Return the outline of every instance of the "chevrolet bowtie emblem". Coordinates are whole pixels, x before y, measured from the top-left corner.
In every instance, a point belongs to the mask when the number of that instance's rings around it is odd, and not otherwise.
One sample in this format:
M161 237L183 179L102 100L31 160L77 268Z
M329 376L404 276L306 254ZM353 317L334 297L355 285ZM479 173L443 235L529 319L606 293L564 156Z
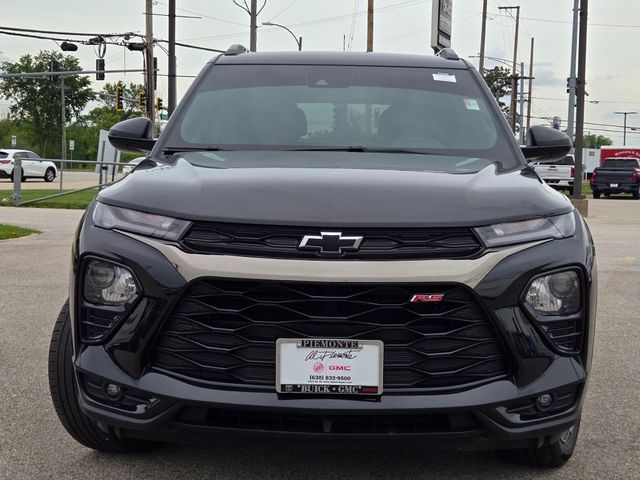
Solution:
M297 247L302 250L308 250L329 254L341 254L345 252L358 250L363 240L363 236L342 236L342 232L321 232L321 235L305 235Z

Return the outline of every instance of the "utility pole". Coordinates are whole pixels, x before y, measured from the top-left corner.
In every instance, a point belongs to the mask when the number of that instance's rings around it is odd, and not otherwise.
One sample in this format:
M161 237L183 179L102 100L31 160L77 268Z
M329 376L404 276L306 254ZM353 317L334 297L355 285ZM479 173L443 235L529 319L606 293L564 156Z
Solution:
M176 67L175 44L176 40L175 35L176 9L176 0L169 0L168 29L168 35L169 39L168 50L169 54L168 63L168 116L171 116L176 107L177 101Z
M65 95L64 76L60 75L61 105L61 158L60 181L60 191L62 191L63 186L63 182L64 160L66 160L66 123L65 100Z
M570 67L570 72L568 82L568 88L569 100L566 132L573 142L574 138L574 122L576 98L576 62L579 22L580 4L580 0L574 0L572 37Z
M524 115L524 106L525 98L524 83L525 79L524 72L524 62L521 62L520 67L520 99L519 104L520 102L519 129L519 140L521 145L523 145L525 140Z
M627 122L627 115L639 114L635 111L617 111L613 113L616 114L620 114L624 116L623 127L623 146L626 146L626 142Z
M573 198L578 199L582 199L583 145L585 99L586 77L587 39L588 0L581 0L580 7L579 50L578 49L577 95L576 129L575 154L575 170Z
M154 76L153 47L153 0L146 0L145 17L146 17L145 54L145 64L146 74L145 78L146 102L146 106L147 116L150 120L152 124L152 131L155 132L155 99Z
M250 51L255 52L257 48L257 0L251 0L250 17Z
M367 52L373 52L373 39L374 17L374 0L368 0L367 25Z
M527 122L526 126L527 130L527 134L530 127L531 120L532 98L533 65L534 55L534 42L535 40L532 36L531 41L530 53L529 76L528 93L527 116Z
M480 55L479 66L479 71L482 76L484 68L485 52L486 28L487 14L487 6L488 0L483 0L482 24L481 31Z
M512 91L510 109L510 115L512 131L515 133L516 129L516 119L517 97L514 93L517 89L517 77L516 72L517 60L518 38L519 28L520 6L508 6L506 7L499 7L500 10L510 10L515 9L516 11L515 33L513 58L512 69Z

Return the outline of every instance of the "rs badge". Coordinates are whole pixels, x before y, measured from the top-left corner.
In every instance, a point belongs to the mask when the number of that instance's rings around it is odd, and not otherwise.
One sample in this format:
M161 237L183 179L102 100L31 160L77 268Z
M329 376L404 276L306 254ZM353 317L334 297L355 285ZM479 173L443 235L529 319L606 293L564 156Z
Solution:
M444 300L444 294L417 294L412 296L410 302L415 303L435 303L440 302Z

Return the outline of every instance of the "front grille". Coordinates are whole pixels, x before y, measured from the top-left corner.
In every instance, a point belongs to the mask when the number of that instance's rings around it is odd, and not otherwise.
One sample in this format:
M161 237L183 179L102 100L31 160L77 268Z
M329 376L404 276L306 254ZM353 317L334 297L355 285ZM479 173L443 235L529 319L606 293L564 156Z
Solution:
M327 256L344 259L411 259L434 258L458 258L475 256L481 252L482 246L470 228L408 229L352 229L305 227L246 225L217 223L196 222L187 233L181 243L186 250L196 253L219 254L289 258L321 259ZM319 235L324 231L341 232L343 236L363 236L363 241L358 251L346 251L342 253L333 253L299 250L298 246L305 235Z
M278 338L346 338L380 340L384 343L384 386L386 391L397 389L423 389L460 386L489 380L506 374L507 368L501 346L489 321L469 289L456 285L428 285L328 284L211 279L203 279L191 285L181 297L168 317L157 339L152 356L152 363L155 368L188 379L237 386L275 388L275 343ZM411 303L413 294L444 294L443 301L436 303Z
M200 407L184 407L174 419L174 423L186 426L193 426L199 428L219 428L250 431L289 433L348 435L392 435L403 434L472 433L481 429L475 418L468 413L450 414L383 414L370 412L365 415L349 414L306 413L301 414L272 411L253 411L223 409Z

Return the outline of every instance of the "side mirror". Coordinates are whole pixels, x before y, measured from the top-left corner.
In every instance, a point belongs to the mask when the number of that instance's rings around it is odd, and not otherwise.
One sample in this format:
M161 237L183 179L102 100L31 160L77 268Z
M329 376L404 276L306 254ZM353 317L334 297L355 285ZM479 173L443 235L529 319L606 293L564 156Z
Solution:
M150 120L145 117L138 117L122 121L113 126L109 131L108 136L110 142L117 150L132 152L144 152L152 150L156 141L153 137L152 125Z
M529 162L534 160L542 163L554 161L561 159L569 153L572 147L572 140L564 133L549 127L541 125L531 126L528 132L528 145L520 147L524 155Z

